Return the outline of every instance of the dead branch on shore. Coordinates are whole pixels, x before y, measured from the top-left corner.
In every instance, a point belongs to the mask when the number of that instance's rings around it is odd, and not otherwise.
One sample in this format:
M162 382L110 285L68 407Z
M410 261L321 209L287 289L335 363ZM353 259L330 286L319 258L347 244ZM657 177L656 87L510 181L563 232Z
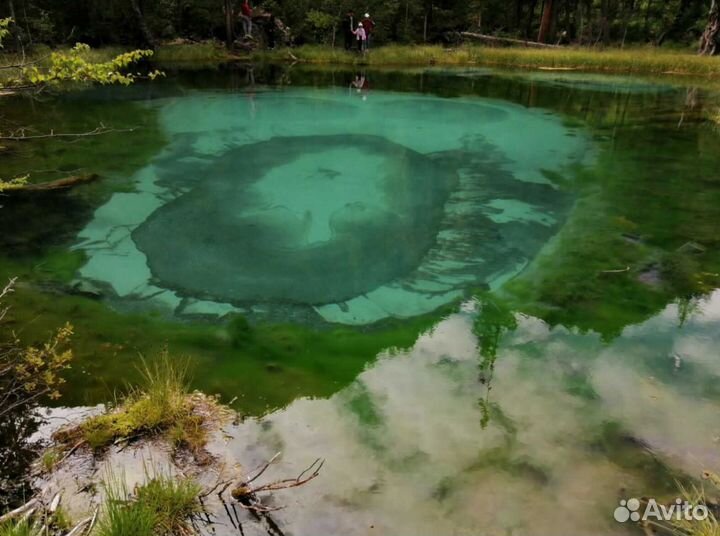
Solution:
M556 49L564 47L559 45L555 45L525 40L499 37L471 32L460 32L461 36L493 44L520 45L528 47Z
M277 536L282 536L283 532L271 516L271 513L283 509L285 506L272 506L264 504L259 494L273 492L298 487L306 484L319 476L325 460L318 458L312 464L302 471L294 478L289 478L272 481L268 483L259 485L253 485L280 456L279 452L268 461L256 469L250 472L246 478L230 492L234 501L228 504L222 495L230 487L232 480L220 482L200 497L205 497L221 486L221 490L217 494L231 522L236 528L241 527L235 508L236 504L248 511L258 520L264 521L267 525L268 533ZM235 520L231 512L231 508L235 515Z
M0 136L0 140L11 141L22 141L42 139L53 138L81 138L95 136L112 133L121 133L134 132L138 127L123 129L113 129L101 124L100 126L90 131L78 133L57 133L52 130L48 134L34 135L28 135L24 128L12 132L8 135L4 135Z
M41 504L35 497L23 505L1 516L0 517L0 525L12 520L25 516L29 513L31 513Z

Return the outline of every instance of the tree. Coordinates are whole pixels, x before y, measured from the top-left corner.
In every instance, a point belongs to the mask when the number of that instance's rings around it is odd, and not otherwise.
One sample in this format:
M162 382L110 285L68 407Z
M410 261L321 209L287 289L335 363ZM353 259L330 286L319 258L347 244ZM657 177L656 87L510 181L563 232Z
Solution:
M224 4L226 41L226 45L229 49L232 46L234 38L234 16L232 0L224 0Z
M137 20L144 42L143 44L152 48L156 47L155 39L145 19L144 13L138 0L131 0L132 10Z
M103 85L119 84L124 85L133 84L139 75L127 72L127 68L144 58L150 57L154 52L147 50L137 50L121 54L107 61L91 61L89 54L91 48L87 45L78 43L69 51L57 51L40 60L28 61L24 59L18 63L0 66L0 71L11 71L15 73L0 83L0 90L10 91L54 87L69 83L95 83ZM25 187L28 177L24 176L5 180L0 176L0 192L21 189ZM2 47L2 40L8 36L11 19L0 19L0 47ZM61 134L65 136L74 136L95 135L113 131L101 125L96 130L89 133ZM163 74L159 71L152 71L147 75L151 80ZM5 139L23 139L23 133L6 136ZM42 137L60 136L52 133Z
M541 22L538 37L538 42L545 43L550 33L552 25L553 19L553 0L545 0L543 7Z
M712 0L708 16L708 21L700 42L699 53L702 55L714 55L718 53L718 42L720 39L720 5L717 0Z

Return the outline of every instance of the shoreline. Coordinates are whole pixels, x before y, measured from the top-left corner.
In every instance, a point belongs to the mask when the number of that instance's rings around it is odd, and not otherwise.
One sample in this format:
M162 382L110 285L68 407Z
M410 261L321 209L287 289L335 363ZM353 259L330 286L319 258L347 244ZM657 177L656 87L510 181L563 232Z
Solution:
M428 46L388 45L370 51L366 58L360 58L354 53L327 47L307 46L255 52L246 58L252 61L275 63L290 63L324 65L348 65L362 67L399 67L438 66L477 67L486 66L548 71L591 72L609 74L654 75L671 76L696 76L708 79L720 79L720 58L699 56L679 51L665 51L649 48L613 49L598 50L577 48L539 50L518 48L500 48L472 45L464 45L454 48L446 48L435 45Z

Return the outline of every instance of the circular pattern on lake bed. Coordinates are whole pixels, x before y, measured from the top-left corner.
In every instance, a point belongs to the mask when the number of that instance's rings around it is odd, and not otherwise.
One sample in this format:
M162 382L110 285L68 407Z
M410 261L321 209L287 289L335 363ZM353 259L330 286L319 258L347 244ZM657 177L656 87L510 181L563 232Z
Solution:
M365 135L330 135L280 138L235 148L214 159L207 167L204 180L187 193L160 208L133 232L133 240L146 256L157 285L191 296L228 302L280 302L306 304L319 304L345 301L402 276L415 268L435 241L445 202L457 183L457 174L441 167L430 158L380 137Z

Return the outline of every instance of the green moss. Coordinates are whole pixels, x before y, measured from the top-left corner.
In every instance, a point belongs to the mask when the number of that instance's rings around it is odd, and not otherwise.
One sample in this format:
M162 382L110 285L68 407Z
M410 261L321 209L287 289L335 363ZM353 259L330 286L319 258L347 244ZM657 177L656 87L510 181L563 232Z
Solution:
M643 321L677 299L699 295L717 286L720 259L714 246L718 244L717 222L720 217L720 189L706 171L719 164L714 144L704 138L715 135L703 129L688 130L683 137L668 139L661 127L633 128L631 119L627 127L607 126L603 117L594 120L594 130L599 138L612 131L612 142L598 144L600 151L594 166L576 171L573 188L579 198L570 217L556 238L549 243L524 274L503 289L513 308L544 319L550 323L597 331L607 340L619 335L625 326ZM653 156L648 153L648 146L654 146ZM689 188L688 183L704 186Z
M166 348L172 355L187 356L193 370L203 372L193 375L193 387L209 393L220 393L226 401L238 397L237 408L254 414L285 405L298 396L329 396L351 381L382 350L388 348L407 348L415 342L418 334L428 329L453 308L448 307L432 314L406 321L391 320L369 329L341 327L323 330L299 325L261 325L243 328L244 345L238 345L223 327L210 324L184 324L168 321L145 314L123 314L115 312L99 301L81 296L45 292L50 282L42 277L42 286L35 286L41 279L24 264L0 261L0 279L18 275L21 284L9 301L11 309L6 319L10 326L24 326L19 336L27 343L43 341L53 328L72 318L76 334L73 339L74 363L67 376L68 383L63 391L63 404L78 405L95 404L112 398L113 392L141 381L139 355L157 356Z
M58 281L62 283L67 283L74 279L77 272L87 261L85 252L77 250L73 251L57 248L53 248L43 258L42 262L35 266L35 272L38 276L49 279Z
M132 390L126 399L109 413L89 418L79 426L79 436L94 449L103 448L117 439L137 437L141 435L161 432L171 428L176 431L189 428L184 422L192 420L193 405L188 393L186 378L186 369L181 361L172 361L166 353L150 364L144 362L141 371L144 381L140 387ZM71 436L77 435L71 430L65 434Z
M227 329L232 345L236 348L241 348L249 344L252 340L253 332L247 319L241 315L233 315L227 324Z

